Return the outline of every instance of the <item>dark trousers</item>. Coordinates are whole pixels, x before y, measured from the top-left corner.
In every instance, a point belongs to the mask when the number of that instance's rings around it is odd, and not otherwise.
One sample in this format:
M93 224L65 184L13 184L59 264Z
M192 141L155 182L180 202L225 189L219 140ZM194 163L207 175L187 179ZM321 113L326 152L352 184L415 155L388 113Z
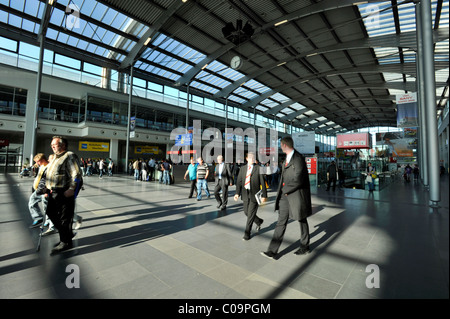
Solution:
M276 254L283 240L286 228L289 218L289 203L286 196L282 195L279 205L279 214L277 224L271 241L269 245L268 251L272 252ZM309 248L310 239L309 230L309 226L306 218L299 221L300 227L300 247L305 248Z
M333 184L333 189L335 189L336 185L336 178L334 177L330 177L327 184L327 189L329 189L331 184Z
M214 191L214 195L218 205L221 205L226 206L228 202L228 184L226 184L224 179L219 179L215 186ZM222 199L220 195L220 194L220 190L222 190Z
M150 167L149 170L149 181L152 181L154 178L155 168Z
M254 222L258 226L262 224L263 220L257 216L257 211L259 206L257 202L254 202L247 199L243 201L244 214L247 216L247 220L244 235L246 238L250 238L251 230ZM243 191L248 191L244 189ZM249 195L250 198L250 192L248 195Z
M195 178L194 180L190 180L190 188L189 197L190 199L193 195L195 190L195 193L197 193L197 182Z
M63 192L54 192L48 196L48 203L46 213L53 223L58 230L61 242L67 243L71 243L73 237L72 226L74 214L75 201L73 196L68 198L64 196Z

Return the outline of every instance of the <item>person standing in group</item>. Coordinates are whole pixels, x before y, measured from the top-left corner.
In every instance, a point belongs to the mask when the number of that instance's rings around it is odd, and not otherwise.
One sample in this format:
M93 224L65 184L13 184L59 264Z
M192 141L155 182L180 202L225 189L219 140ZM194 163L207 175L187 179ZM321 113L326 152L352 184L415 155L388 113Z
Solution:
M99 161L99 178L102 178L103 177L103 173L105 166L105 162L103 158L102 157Z
M295 150L292 138L288 136L282 138L280 142L282 151L286 154L286 159L283 165L275 203L275 211L278 211L278 219L273 236L267 251L261 253L263 256L274 259L277 254L283 239L289 218L293 219L298 221L300 226L300 247L294 254L301 255L311 252L309 246L310 241L309 226L306 218L312 214L311 193L308 171L305 159L300 153Z
M368 186L369 192L373 192L375 188L374 184L374 180L372 176L375 172L375 168L373 167L371 162L369 162L367 167L366 170L366 179Z
M156 164L154 159L152 158L151 158L148 163L149 173L149 181L152 181L154 178L155 174L155 170Z
M246 158L248 164L241 167L236 183L236 193L233 200L237 201L240 195L242 197L244 213L247 217L247 220L243 240L248 240L250 239L253 223L255 223L257 227L257 231L259 231L264 220L257 216L257 212L259 205L255 195L261 190L261 204L267 201L267 191L264 177L260 170L260 166L255 164L255 155L249 151Z
M204 162L202 156L197 159L198 164L197 169L197 201L200 201L202 198L202 189L204 189L208 199L210 198L210 193L208 188L207 179L209 175L209 170L208 165Z
M327 171L327 186L326 190L327 192L330 188L331 183L334 192L336 186L336 182L338 178L337 170L336 166L335 161L332 161L330 165L328 166Z
M197 163L195 163L194 159L192 156L190 160L190 164L188 167L184 176L185 181L188 175L189 176L190 186L190 190L188 198L192 198L195 190L195 193L197 193Z
M141 161L141 179L143 182L147 181L148 173L148 168L146 160L145 159Z
M88 158L86 162L86 176L92 176L93 172L93 162L91 158Z
M108 176L111 177L113 176L114 164L113 160L110 158L109 157L108 170Z
M167 185L170 185L170 171L172 167L172 165L165 159L164 159L162 164L163 174L163 183Z
M139 181L140 171L140 163L139 159L136 159L133 163L132 168L133 166L134 172L134 177L135 181Z
M228 164L223 161L224 159L222 155L217 156L217 164L215 168L214 175L215 180L214 195L217 202L217 208L221 210L225 210L228 202L228 186L232 184L232 176L230 168ZM222 197L221 199L220 191L222 191Z
M46 173L46 181L45 185L49 193L48 197L47 214L59 232L60 240L59 244L52 249L52 254L60 252L72 248L72 239L74 235L72 229L75 206L75 197L81 187L82 177L77 156L72 152L68 150L68 140L60 136L54 136L51 142L51 146L55 156L48 166Z
M238 176L240 171L241 164L241 160L240 159L235 162L232 169L233 178L233 182L235 186L236 185Z

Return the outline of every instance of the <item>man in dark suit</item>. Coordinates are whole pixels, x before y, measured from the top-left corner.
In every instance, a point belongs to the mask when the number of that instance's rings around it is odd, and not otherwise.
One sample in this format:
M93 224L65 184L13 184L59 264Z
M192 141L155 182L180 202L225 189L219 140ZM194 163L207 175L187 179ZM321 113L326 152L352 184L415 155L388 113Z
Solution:
M260 166L255 164L255 155L252 153L248 153L246 158L247 162L247 165L242 166L239 173L236 184L236 193L233 200L237 201L240 195L242 196L244 212L247 217L247 220L243 240L249 240L253 223L257 224L257 231L259 231L264 220L257 216L257 212L259 205L255 196L260 190L262 191L261 198L262 203L266 202L267 198L267 191L264 177L260 171Z
M310 186L308 173L305 158L293 148L293 141L291 137L285 137L281 139L281 149L286 155L286 160L282 166L281 178L278 189L275 205L275 210L279 211L277 224L272 239L266 252L260 252L263 256L274 259L283 240L284 235L289 218L299 221L300 227L300 247L294 254L301 255L309 253L309 244L310 240L309 229L307 219L312 213Z
M222 210L226 209L228 201L228 186L232 184L232 176L231 171L229 165L223 162L223 156L219 155L217 158L217 164L215 168L214 175L215 180L214 195L217 202L217 208ZM222 189L222 197L221 199L220 192Z

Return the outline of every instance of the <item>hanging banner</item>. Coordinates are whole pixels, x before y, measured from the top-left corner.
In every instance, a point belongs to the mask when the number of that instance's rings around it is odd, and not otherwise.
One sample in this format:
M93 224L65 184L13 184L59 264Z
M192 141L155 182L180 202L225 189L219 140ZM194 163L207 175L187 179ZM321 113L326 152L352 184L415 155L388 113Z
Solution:
M130 138L134 138L135 136L136 117L134 116L132 117L130 117Z
M405 128L404 131L394 132L376 133L376 145L386 145L389 147L387 149L382 151L378 151L377 155L381 157L413 157L413 150L417 148L417 128Z
M176 146L191 146L192 144L192 133L188 133L190 134L181 134L176 136L175 143Z
M292 138L294 143L294 147L299 153L304 154L314 154L315 152L315 132L313 131L306 131L302 132L297 132L292 134Z
M418 127L418 116L417 97L417 93L413 92L414 93L400 94L396 94L397 112L397 127Z

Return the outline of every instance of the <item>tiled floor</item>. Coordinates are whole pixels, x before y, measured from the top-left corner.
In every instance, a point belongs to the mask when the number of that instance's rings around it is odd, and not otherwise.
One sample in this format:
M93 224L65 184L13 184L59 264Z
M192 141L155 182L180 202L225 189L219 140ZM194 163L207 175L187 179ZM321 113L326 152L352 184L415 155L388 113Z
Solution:
M234 186L230 187L229 204L225 212L217 211L214 198L198 201L188 198L188 184L166 186L153 182L135 182L132 178L121 175L110 178L89 177L85 179L85 189L77 200L76 211L83 219L82 227L75 238L75 248L56 256L49 256L51 248L58 240L57 234L43 238L40 252L35 251L39 229L28 229L31 220L27 205L33 179L1 174L0 179L0 298L116 298L195 299L199 298L238 299L287 298L291 299L388 298L449 298L449 221L448 176L441 180L442 193L441 208L432 210L428 208L428 193L417 183L405 184L399 181L373 195L363 190L346 189L326 192L324 188L312 189L313 209L314 213L309 219L312 252L305 256L293 255L298 246L299 228L296 221L289 223L277 261L261 257L260 252L266 250L272 235L277 217L273 210L275 192L270 192L269 202L259 209L258 215L264 219L263 229L247 242L242 240L245 222L241 201L233 202ZM69 289L65 283L74 284L77 272L79 276L79 288ZM78 272L65 268L77 266ZM376 283L380 288L367 287Z

